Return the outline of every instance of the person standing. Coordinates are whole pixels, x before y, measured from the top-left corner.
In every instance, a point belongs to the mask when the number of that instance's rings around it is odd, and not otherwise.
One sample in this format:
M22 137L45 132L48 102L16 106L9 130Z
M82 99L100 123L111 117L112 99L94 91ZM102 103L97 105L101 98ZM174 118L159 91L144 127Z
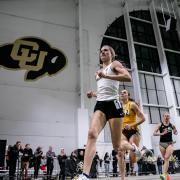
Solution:
M160 155L158 155L157 159L157 163L158 171L161 176L162 173L162 169L163 161Z
M47 153L46 154L47 163L46 161L47 169L47 179L51 179L52 174L54 167L54 158L56 157L55 152L52 151L52 146L49 146L49 149Z
M65 180L65 164L67 157L65 153L64 148L61 148L60 153L57 157L58 161L60 167L59 180Z
M34 154L34 178L37 179L38 177L40 167L41 163L41 159L43 158L43 152L41 147L40 146L38 147L37 148Z
M114 151L118 151L120 149L121 133L122 120L123 116L123 111L121 105L119 101L119 81L131 81L131 77L129 73L122 65L119 61L115 60L115 52L113 48L105 44L100 51L100 59L102 64L102 68L95 73L95 76L97 84L97 92L89 91L87 93L88 98L96 97L97 102L96 103L91 121L90 127L88 133L88 138L85 151L84 163L83 170L83 174L79 176L78 180L88 179L90 170L94 156L96 152L96 142L99 135L105 126L108 121L111 133L111 137Z
M172 136L172 134L177 135L178 133L176 128L170 121L170 116L168 112L166 112L163 114L163 118L162 123L159 123L155 129L153 135L156 136L160 136L160 141L159 145L160 151L164 160L163 170L163 174L159 177L163 180L165 180L168 175L169 162L170 158L173 153L174 149L173 145L174 143Z
M21 160L21 167L22 179L27 179L28 173L29 164L31 157L32 159L33 153L33 152L31 148L30 149L30 144L26 144L24 150L23 149L23 154Z
M15 145L10 147L9 152L8 150L9 165L9 178L10 180L14 180L15 176L16 168L17 161L19 160L19 152L23 152L23 150L21 146L21 141L17 141Z
M118 176L117 167L118 160L117 157L117 152L113 150L112 151L112 161L113 173L113 177L117 177Z
M109 171L110 161L110 157L108 152L106 152L104 158L104 162L105 172L105 176L108 177L109 177Z
M93 160L90 172L90 178L97 178L98 174L98 164L100 159L97 151L96 153Z
M130 161L129 152L127 151L126 150L124 158L125 160L126 174L125 176L127 176L131 173L129 172L130 170Z

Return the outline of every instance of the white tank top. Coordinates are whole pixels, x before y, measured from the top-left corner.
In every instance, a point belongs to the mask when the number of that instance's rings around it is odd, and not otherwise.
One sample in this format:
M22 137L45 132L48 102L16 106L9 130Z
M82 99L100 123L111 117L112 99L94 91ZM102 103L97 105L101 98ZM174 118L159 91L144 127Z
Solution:
M97 101L106 101L116 99L120 100L119 99L119 81L115 80L108 79L104 78L99 78L98 74L96 77L97 85ZM104 74L109 75L114 75L116 74L112 71L111 67L111 64L110 64L103 70Z

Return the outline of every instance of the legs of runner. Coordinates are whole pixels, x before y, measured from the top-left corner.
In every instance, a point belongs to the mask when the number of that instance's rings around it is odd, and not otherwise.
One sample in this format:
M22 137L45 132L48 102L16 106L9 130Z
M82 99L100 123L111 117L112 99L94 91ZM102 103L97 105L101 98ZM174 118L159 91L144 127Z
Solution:
M106 119L104 114L100 111L96 111L93 116L92 119L88 134L88 138L86 146L85 154L84 159L83 173L86 173L84 174L89 175L90 170L92 162L93 159L96 152L96 143L98 136L104 127L106 123Z

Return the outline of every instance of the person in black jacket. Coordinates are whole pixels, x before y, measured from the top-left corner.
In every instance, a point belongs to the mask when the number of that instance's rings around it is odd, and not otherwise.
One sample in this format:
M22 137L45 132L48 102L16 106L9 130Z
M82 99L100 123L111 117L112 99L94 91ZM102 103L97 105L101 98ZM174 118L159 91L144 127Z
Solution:
M157 165L159 174L162 174L162 170L163 160L160 155L157 157Z
M93 159L93 161L91 166L90 175L91 178L97 178L98 172L98 166L97 168L98 164L98 163L100 159L97 151Z
M37 148L34 154L34 177L35 179L38 178L39 169L40 169L41 160L43 157L43 152L41 147L37 147Z
M104 156L104 161L105 175L107 177L109 177L109 173L110 161L110 157L108 152L106 152Z
M30 144L26 144L24 150L23 149L23 154L21 160L21 167L22 173L21 171L22 175L22 179L25 179L23 178L27 179L29 164L31 157L32 159L33 153L33 152L31 148L30 149ZM24 173L25 170L25 175Z
M49 146L49 149L47 153L46 152L47 164L46 162L47 166L47 179L51 179L52 174L54 167L54 158L56 157L55 152L52 151L52 146Z
M77 150L74 150L71 154L69 158L66 159L65 164L65 175L66 177L70 177L72 179L76 177L77 176L78 166L77 167L78 161L78 155Z
M112 150L112 161L113 173L113 177L117 177L118 176L117 167L118 160L117 157L117 152L114 150Z
M59 180L65 180L65 162L67 158L67 157L65 153L64 148L61 148L60 153L57 157L59 164L60 167Z
M17 141L15 145L11 147L10 148L8 152L9 164L9 178L10 180L14 180L16 169L17 160L19 159L19 154L20 150L21 152L23 151L21 147L21 142L19 141Z

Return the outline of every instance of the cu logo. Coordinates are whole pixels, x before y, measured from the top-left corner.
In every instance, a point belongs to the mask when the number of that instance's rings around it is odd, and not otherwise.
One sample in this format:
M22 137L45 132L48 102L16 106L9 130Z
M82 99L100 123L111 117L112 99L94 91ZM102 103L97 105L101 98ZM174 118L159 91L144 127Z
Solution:
M22 70L26 70L25 76L25 80L36 80L44 75L48 75L50 76L55 74L61 70L65 67L67 63L67 59L63 52L54 48L53 48L46 42L45 41L38 38L32 37L25 37L27 38L18 39L12 44L5 45L1 47L0 48L0 66L10 69Z
M39 53L39 46L36 42L32 42L23 40L16 40L12 49L11 54L12 59L19 61L19 64L20 68L25 69L30 69L35 71L39 71L43 66L43 63L45 59L45 57L48 53L49 52L41 51ZM37 63L34 65L29 64L33 62L35 62L33 61L37 60ZM32 52L34 51L35 53ZM37 58L38 56L38 60Z

